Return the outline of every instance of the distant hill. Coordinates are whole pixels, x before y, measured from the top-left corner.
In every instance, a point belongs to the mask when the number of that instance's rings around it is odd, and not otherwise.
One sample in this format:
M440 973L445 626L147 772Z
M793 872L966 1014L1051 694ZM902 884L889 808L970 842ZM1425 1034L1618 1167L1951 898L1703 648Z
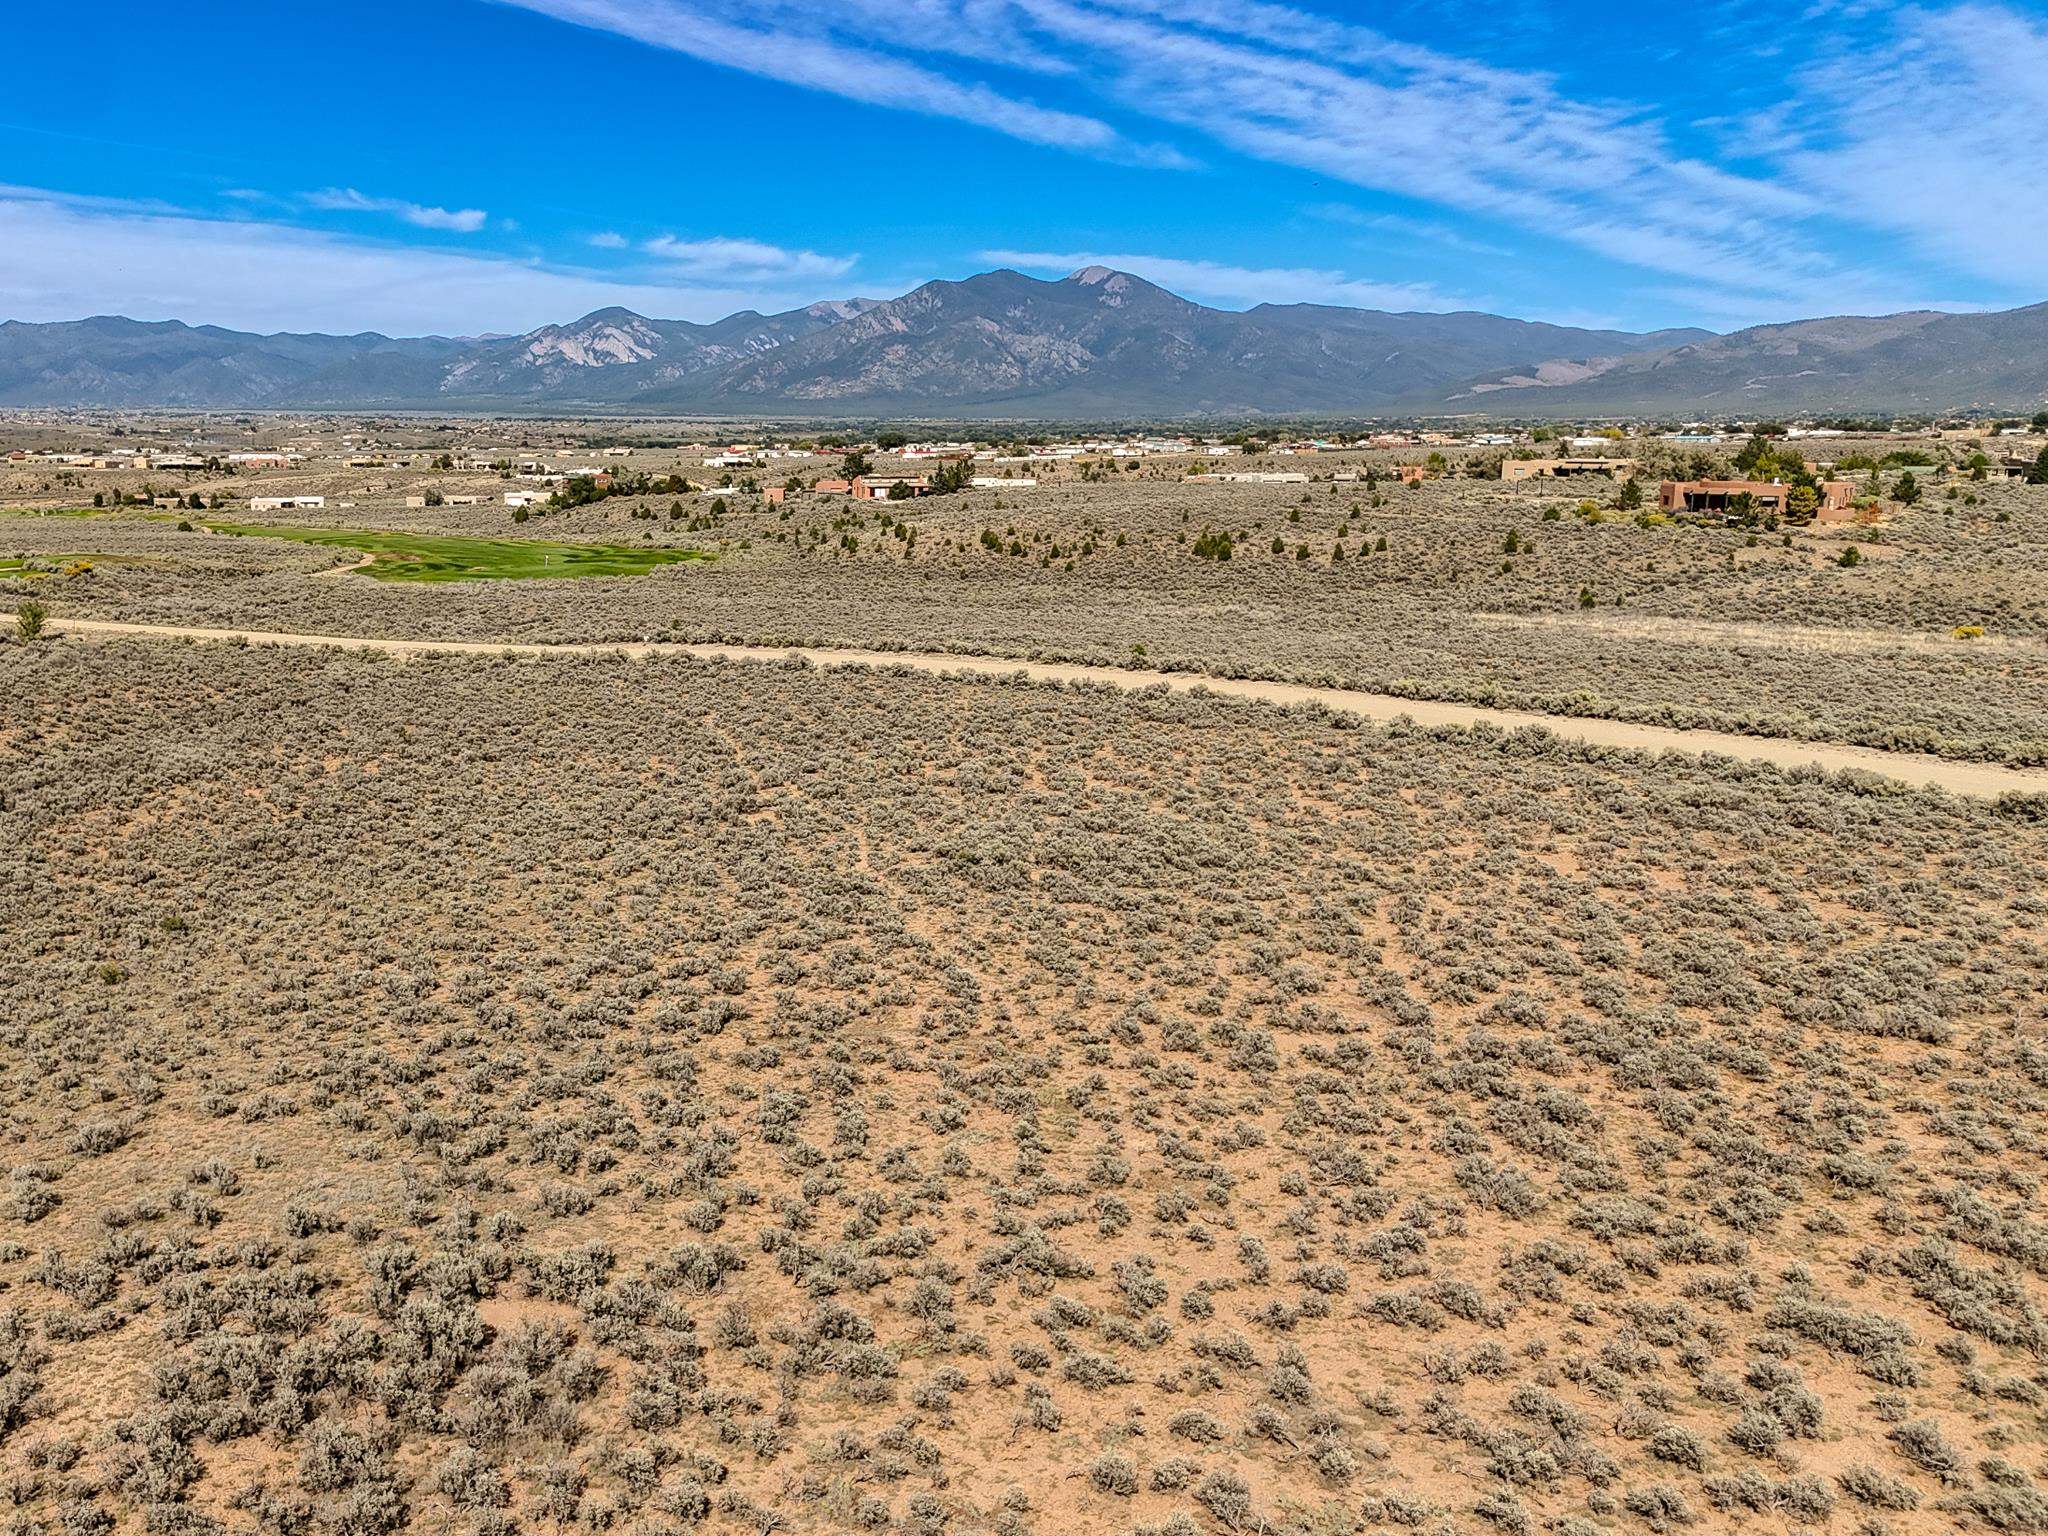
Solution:
M709 324L651 319L617 307L511 338L264 335L108 316L54 324L0 323L0 405L223 408L617 410L719 414L1020 418L1282 414L1703 415L1819 410L2037 406L2048 397L2048 305L1990 315L1921 314L1799 322L1718 336L1697 329L1640 333L1551 326L1480 313L1396 313L1316 305L1261 305L1243 312L1207 308L1125 272L1093 266L1052 282L1005 270L925 285L890 301L847 299L764 316L748 310Z
M348 336L281 334L264 336L175 322L148 323L104 316L51 324L0 323L0 404L199 407L250 406L296 399L316 380L343 373L366 382L349 386L380 397L430 391L465 344L435 337L398 341L371 333Z
M1939 411L1968 408L2037 409L2048 400L2048 303L1999 313L1958 314L1924 311L1881 317L1839 317L1752 328L1666 350L1611 359L1578 370L1555 368L1546 379L1532 370L1509 370L1478 381L1452 396L1455 405L1496 414L1517 415L1667 414L1743 416L1821 411Z

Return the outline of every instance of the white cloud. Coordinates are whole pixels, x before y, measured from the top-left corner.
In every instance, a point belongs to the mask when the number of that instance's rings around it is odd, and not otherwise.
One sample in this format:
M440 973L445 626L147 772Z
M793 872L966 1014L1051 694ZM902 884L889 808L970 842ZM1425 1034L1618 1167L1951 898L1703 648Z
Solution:
M616 250L627 248L630 243L624 235L614 231L601 231L588 236L587 244L595 248Z
M1795 311L1882 307L1899 293L1883 258L1862 259L1835 216L1846 180L1860 188L1845 201L1880 228L1909 223L1931 251L1976 253L2007 275L2030 279L2048 242L2032 236L2042 213L2032 208L1998 237L2005 204L2032 200L2025 174L2000 187L1999 166L2036 171L2047 76L2040 30L2014 12L1985 2L1949 13L1955 48L1928 54L1933 68L1874 69L1866 52L1817 105L1823 115L1845 102L1855 131L1818 156L1823 175L1739 171L1680 151L1670 130L1640 103L1577 100L1544 75L1504 69L1295 7L1252 0L503 0L554 17L857 101L957 117L1030 141L1106 157L1186 159L1185 152L1145 148L1149 134L1204 140L1246 157L1485 218L1647 272L1702 285L1701 303ZM1963 169L1973 205L1945 235L1932 226L1962 199L1938 196L1939 213L1886 215L1878 203L1907 200L1905 170ZM1035 78L1095 111L1057 110L1026 99L1017 82ZM1979 57L1939 78L1973 31ZM1931 127L1918 108L1924 91L1947 107ZM1804 52L1787 76L1811 66Z
M42 322L113 312L144 320L175 319L255 330L379 331L396 335L522 331L616 304L658 318L712 320L745 308L780 310L833 295L801 277L778 276L755 282L634 281L581 270L463 252L381 244L262 221L208 218L100 199L73 199L23 188L0 188L0 318Z
M1186 164L1185 157L1169 147L1132 142L1100 118L1043 107L995 88L900 58L885 44L871 47L864 26L886 37L909 35L954 20L947 8L914 0L892 9L855 0L846 7L847 28L836 27L829 6L739 0L503 0L509 4L797 86L823 90L855 100L969 122L1034 143L1165 165ZM947 27L955 51L970 51L967 27ZM993 61L984 49L972 49L976 56Z
M483 228L489 217L480 209L449 209L418 204L400 199L368 196L352 188L330 188L306 194L305 202L315 209L377 213L391 216L416 227L444 232L473 233Z
M2048 132L2048 23L1998 5L1970 4L1943 11L1907 7L1896 17L1896 36L1880 68L1866 53L1845 57L1810 75L1792 119L1806 130L1785 161L1800 181L1856 223L1904 235L1919 256L2039 295L2048 287Z
M838 277L850 271L857 262L856 256L826 256L809 250L793 250L754 240L724 237L689 241L665 235L644 242L643 249L683 273L696 277L751 279L766 277Z
M1249 268L1205 261L1141 254L1065 253L994 250L979 253L982 260L1030 271L1067 273L1094 264L1132 273L1187 297L1228 305L1312 303L1376 309L1446 311L1475 306L1444 296L1426 284L1383 283L1349 277L1341 272L1302 268Z
M1792 222L1812 206L1804 195L1687 160L1657 126L1632 109L1570 100L1543 77L1497 69L1282 6L1186 0L1171 7L1126 0L1083 6L1064 0L1015 0L1109 70L1105 86L1158 117L1211 135L1241 154L1332 176L1365 187L1476 213L1653 270L1796 293L1833 277L1833 264L1792 232Z
M1407 244L1422 244L1441 250L1453 250L1485 258L1505 259L1515 254L1506 247L1477 240L1443 223L1390 213L1372 213L1343 204L1323 203L1310 206L1303 211L1318 219L1387 236Z

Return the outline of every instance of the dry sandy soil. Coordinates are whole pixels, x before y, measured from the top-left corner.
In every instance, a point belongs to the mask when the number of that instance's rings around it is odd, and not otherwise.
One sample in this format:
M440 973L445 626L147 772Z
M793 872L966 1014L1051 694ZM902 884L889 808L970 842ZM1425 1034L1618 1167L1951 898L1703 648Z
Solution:
M2039 797L1965 798L1742 761L1621 755L1531 731L1473 733L1226 697L646 654L429 655L55 635L0 655L0 1536L436 1536L888 1533L892 1536L1603 1536L1720 1531L1878 1536L2048 1531L2048 820ZM180 530L142 516L0 516L0 611L36 600L56 619L442 641L812 643L1263 678L2029 764L2048 755L2048 490L1956 486L1868 531L1777 536L1580 516L1577 487L1181 487L1161 468L873 510L801 495L786 510L626 497L513 525L504 506L403 508L423 485L497 493L496 478L327 471L181 480L179 490L323 489L338 501L308 524L695 547L718 557L632 579L407 585L348 570L355 551ZM82 485L0 478L0 505L75 506ZM1228 531L1231 560L1197 558L1195 539Z
M1245 702L656 658L417 658L109 640L6 648L0 708L0 1125L9 1143L0 1303L0 1470L21 1532L174 1531L1290 1532L2031 1531L2048 1525L2043 1473L2048 833L2025 810L1719 764L1602 762L1543 739L1389 729Z

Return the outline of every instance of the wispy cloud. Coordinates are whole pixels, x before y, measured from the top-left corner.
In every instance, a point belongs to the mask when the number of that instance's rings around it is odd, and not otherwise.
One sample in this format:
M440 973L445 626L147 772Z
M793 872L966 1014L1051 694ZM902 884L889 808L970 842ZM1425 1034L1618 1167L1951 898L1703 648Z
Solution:
M1228 305L1311 303L1382 309L1447 311L1475 306L1447 297L1426 284L1384 283L1355 278L1336 271L1301 268L1253 268L1156 255L990 250L979 253L981 260L1034 272L1070 272L1086 266L1106 266L1138 275L1187 297Z
M587 242L590 246L601 249L618 250L629 248L630 242L624 235L614 231L601 231L587 236Z
M1578 99L1541 74L1510 70L1291 5L1251 0L502 0L572 22L849 99L960 118L1022 139L1091 155L1185 162L1203 146L1478 217L1546 244L1573 245L1648 275L1699 284L1716 305L1774 311L1884 307L1902 294L1883 261L1862 262L1831 224L1843 202L1835 175L1791 176L1771 162L1739 169L1680 150L1677 134L1640 103ZM1910 183L1883 167L1962 163L1965 145L1985 148L1966 186L1981 187L2004 152L2038 166L2043 82L2039 29L2011 11L1983 2L1947 13L1957 49L1974 29L1981 55L1948 91L1932 70L1872 71L1861 55L1845 88L1812 104L1823 119L1841 105L1845 133L1815 153L1868 189L1846 201L1881 227L1895 227L1876 205ZM1913 225L1932 248L1986 250L1999 215L1983 212L1947 236ZM2048 241L2007 238L2004 274L2031 280ZM1954 133L1931 131L1918 107L1925 89L1953 104ZM1981 118L1971 80L2004 92ZM2010 45L1994 60L1982 37Z
M843 276L856 265L858 257L824 255L813 251L789 249L756 240L724 237L688 240L666 235L646 241L642 248L677 271L694 277L747 279Z
M442 232L473 233L482 229L488 221L487 212L475 208L455 209L424 205L396 198L369 196L353 188L329 188L304 195L307 205L320 210L374 213L394 217L414 227Z
M616 304L659 318L711 320L744 308L780 309L831 296L810 278L788 275L751 281L698 281L688 275L627 277L478 253L361 240L253 218L212 218L106 198L78 198L21 187L0 187L0 319L59 320L97 313L214 323L254 330L380 331L391 334L516 332Z
M947 51L992 64L997 58L950 5L915 0L892 9L866 0L853 0L839 17L830 5L772 0L757 4L733 0L503 0L512 5L793 85L823 90L850 99L973 123L1030 142L1163 166L1188 164L1186 156L1169 146L1132 141L1098 116L1050 108L979 82L904 58L887 39L941 27Z
M1315 218L1364 231L1396 241L1488 258L1504 259L1515 254L1505 246L1475 239L1442 222L1389 213L1372 213L1345 204L1323 203L1309 206L1304 211Z
M1797 179L1858 224L1903 235L1922 258L2041 294L2048 285L2048 133L2048 20L1997 5L1969 4L1943 11L1910 6L1898 13L1885 68L1873 68L1867 53L1832 61L1806 76L1796 110L1786 116L1802 130L1783 156Z

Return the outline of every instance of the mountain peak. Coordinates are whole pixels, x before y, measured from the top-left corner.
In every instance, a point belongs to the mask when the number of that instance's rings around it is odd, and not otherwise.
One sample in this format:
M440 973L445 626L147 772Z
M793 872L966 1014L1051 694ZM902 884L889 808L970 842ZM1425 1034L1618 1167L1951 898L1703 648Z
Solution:
M1082 267L1069 275L1066 281L1082 286L1097 286L1120 279L1128 281L1126 275L1108 266L1095 264Z
M525 355L530 363L592 368L646 362L659 352L662 337L649 321L629 310L615 306L595 311L566 327L546 327L528 334Z
M646 318L629 309L619 306L610 306L593 311L559 330L578 330L593 326L620 326L646 323Z

